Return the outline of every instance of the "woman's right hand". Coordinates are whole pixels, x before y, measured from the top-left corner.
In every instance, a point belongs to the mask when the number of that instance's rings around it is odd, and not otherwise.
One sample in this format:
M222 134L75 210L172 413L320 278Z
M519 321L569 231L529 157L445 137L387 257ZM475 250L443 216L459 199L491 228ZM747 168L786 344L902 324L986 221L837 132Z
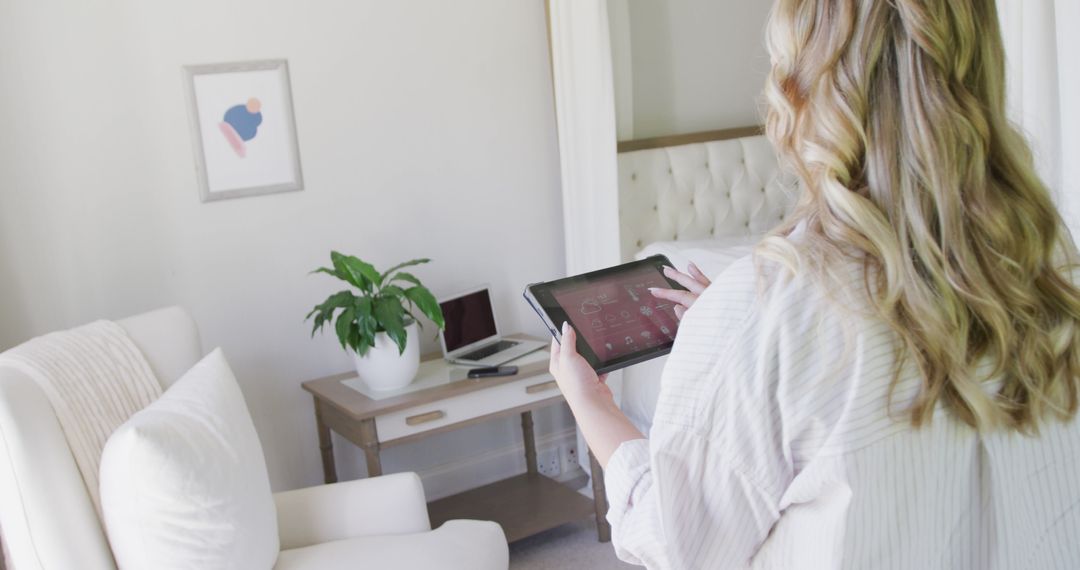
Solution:
M691 307L701 293L712 283L693 262L688 265L688 273L682 273L671 267L665 266L663 270L665 276L685 287L686 291L674 289L658 288L649 288L650 292L654 297L675 303L674 311L677 318L681 320L686 311Z

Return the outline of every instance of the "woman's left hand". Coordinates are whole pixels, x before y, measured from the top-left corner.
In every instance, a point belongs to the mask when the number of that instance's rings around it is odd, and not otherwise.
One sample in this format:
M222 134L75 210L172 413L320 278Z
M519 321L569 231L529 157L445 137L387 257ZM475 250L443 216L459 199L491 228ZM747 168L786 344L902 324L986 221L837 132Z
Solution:
M598 376L586 360L576 351L576 332L568 323L564 323L562 329L562 344L553 339L551 347L549 370L558 383L560 389L572 406L579 397L590 400L613 400L613 393L606 384L606 375Z
M611 389L606 384L606 375L598 376L591 366L576 350L576 333L568 323L563 323L561 344L553 340L549 368L566 400L591 451L601 466L606 468L608 461L622 443L644 437L616 405Z

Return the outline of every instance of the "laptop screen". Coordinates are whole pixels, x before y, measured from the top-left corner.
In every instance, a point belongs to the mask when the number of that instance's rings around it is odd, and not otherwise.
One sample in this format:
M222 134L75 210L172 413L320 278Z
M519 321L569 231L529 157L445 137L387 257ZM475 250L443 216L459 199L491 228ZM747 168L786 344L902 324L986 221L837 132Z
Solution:
M497 333L490 297L487 288L472 293L444 301L440 303L445 322L445 328L443 335L447 353L496 335Z

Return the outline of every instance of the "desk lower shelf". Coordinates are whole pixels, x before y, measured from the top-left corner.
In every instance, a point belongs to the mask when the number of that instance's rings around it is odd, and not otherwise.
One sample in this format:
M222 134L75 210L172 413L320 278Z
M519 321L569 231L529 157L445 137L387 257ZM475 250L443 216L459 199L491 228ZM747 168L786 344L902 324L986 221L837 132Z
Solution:
M436 528L446 521L454 519L494 520L502 526L509 543L561 525L586 518L594 513L594 502L569 488L543 475L526 473L448 497L430 502L428 508L432 528Z

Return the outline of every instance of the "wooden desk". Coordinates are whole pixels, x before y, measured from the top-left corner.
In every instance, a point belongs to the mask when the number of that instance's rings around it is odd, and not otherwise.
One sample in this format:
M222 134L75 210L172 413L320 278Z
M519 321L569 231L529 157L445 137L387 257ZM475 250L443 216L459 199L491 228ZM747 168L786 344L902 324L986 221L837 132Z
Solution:
M357 378L352 372L304 382L302 387L313 396L324 474L326 483L337 482L337 476L330 433L335 432L364 450L369 476L382 475L380 450L508 415L520 415L527 469L524 474L428 503L433 529L448 520L462 518L496 521L502 526L510 542L595 514L600 542L610 541L610 528L606 520L607 505L602 470L590 452L594 502L557 482L538 473L532 410L564 402L544 360L519 365L519 374L509 377L451 380L441 385L376 400L342 383Z

